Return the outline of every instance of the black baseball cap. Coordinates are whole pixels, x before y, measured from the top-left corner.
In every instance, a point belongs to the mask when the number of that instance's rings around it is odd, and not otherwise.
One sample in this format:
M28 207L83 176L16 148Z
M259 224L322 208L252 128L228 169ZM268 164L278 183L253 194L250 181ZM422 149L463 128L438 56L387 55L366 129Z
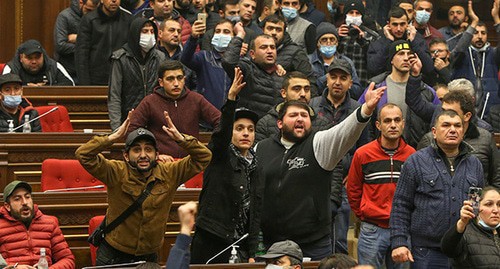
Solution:
M43 53L42 46L39 41L32 39L29 40L21 44L19 48L19 53L22 54L29 55L35 53Z
M256 125L259 119L258 115L254 112L244 107L240 107L235 110L235 117L234 121L239 120L237 119L244 118L249 119Z
M145 139L150 140L156 149L156 139L153 133L148 130L144 128L138 128L129 134L127 137L125 145L125 150L128 151L132 145L140 139Z
M21 85L22 85L22 81L19 75L11 73L6 73L8 74L0 75L0 89L4 84L11 83L17 83Z
M343 59L339 59L337 58L332 61L327 70L327 72L329 72L336 69L339 70L341 70L345 72L350 75L352 75L352 68L350 64L347 60Z

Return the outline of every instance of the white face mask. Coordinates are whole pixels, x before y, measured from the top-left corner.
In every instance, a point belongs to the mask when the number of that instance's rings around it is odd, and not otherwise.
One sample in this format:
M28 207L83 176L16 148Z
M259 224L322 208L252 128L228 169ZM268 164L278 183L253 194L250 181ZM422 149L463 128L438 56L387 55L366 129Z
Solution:
M139 43L143 51L147 52L155 46L156 42L155 35L153 34L147 34L141 33Z
M265 268L266 269L284 269L284 267L282 266L280 266L272 264L267 264Z
M346 15L346 17L345 22L348 26L352 24L352 25L359 26L362 24L362 16L354 16Z

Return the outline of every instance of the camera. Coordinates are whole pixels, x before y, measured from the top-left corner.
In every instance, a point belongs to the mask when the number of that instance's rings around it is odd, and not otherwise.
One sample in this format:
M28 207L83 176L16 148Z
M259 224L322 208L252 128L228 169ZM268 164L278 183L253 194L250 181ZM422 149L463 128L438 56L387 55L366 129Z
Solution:
M351 25L349 25L348 28L348 35L351 37L357 38L358 37L360 33L359 29L356 28Z

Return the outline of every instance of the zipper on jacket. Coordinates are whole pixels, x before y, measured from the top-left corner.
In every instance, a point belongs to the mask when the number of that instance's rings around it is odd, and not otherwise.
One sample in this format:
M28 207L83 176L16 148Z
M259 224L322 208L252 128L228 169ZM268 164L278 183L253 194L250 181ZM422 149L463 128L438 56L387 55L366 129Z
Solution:
M390 155L390 161L391 177L391 183L393 183L394 182L393 177L394 167L393 158L394 154L392 155Z
M281 175L278 182L277 190L279 191L280 188L282 183L283 176L285 175L285 171L282 170L281 173ZM286 150L284 151L281 163L281 165L282 168L283 170L286 163L285 162L285 157L288 151L288 149L284 149Z
M174 100L174 106L177 107L177 100Z

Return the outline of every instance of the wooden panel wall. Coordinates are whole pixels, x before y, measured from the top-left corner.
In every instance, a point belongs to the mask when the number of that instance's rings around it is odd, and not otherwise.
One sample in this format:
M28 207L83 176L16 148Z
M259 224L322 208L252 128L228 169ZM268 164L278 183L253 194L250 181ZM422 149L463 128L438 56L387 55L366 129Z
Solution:
M53 55L53 27L58 13L69 6L71 0L0 0L0 38L1 42L0 49L0 63L8 62L13 56L18 45L29 39L37 39L43 44L49 55ZM452 5L457 3L466 6L467 1L461 0L442 0L440 1L434 1L434 13L431 19L432 24L439 27L447 24L447 9ZM494 34L492 27L490 11L491 9L492 1L486 1L474 0L475 8L477 15L488 23L491 43L496 44ZM326 6L327 0L314 0L318 9L326 13L328 12Z

